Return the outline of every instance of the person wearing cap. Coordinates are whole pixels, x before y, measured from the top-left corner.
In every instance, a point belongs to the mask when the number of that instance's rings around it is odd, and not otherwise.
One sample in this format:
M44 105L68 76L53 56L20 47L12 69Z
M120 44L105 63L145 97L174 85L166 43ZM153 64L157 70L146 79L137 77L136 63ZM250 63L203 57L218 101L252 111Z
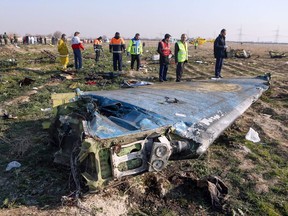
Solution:
M169 34L165 34L164 39L163 39L158 43L158 47L157 51L160 55L160 61L159 78L159 82L167 81L167 74L169 62L169 55L172 54L171 47L169 41L171 37L171 35Z
M227 53L226 50L227 48L225 40L226 38L226 30L224 29L222 29L218 37L215 39L214 44L214 57L216 58L215 71L215 78L223 78L221 74L221 71L223 63L223 59L227 57Z
M137 69L135 70L139 71L140 65L140 56L143 52L142 44L140 40L140 34L138 33L136 33L134 38L131 39L129 43L129 45L127 49L127 55L128 57L131 53L131 70L135 69L134 68L134 63L136 59L137 65Z
M182 34L181 36L181 40L176 43L175 44L175 63L177 64L176 71L176 82L180 82L182 77L183 72L185 63L187 63L188 59L188 48L187 41L186 43L187 38L186 34Z
M71 41L73 51L74 55L74 59L75 67L76 70L80 70L82 67L82 57L81 50L84 50L84 47L81 41L80 40L79 35L80 33L75 31L74 36Z
M102 42L102 38L101 36L99 37L98 38L94 40L94 45L93 45L95 53L95 59L96 63L99 61L100 53L101 50L103 53Z
M114 71L117 71L117 68L121 73L122 69L122 52L125 52L126 50L125 41L120 37L120 33L118 32L116 32L114 37L111 40L109 46L109 51L113 53L113 67Z
M66 43L67 39L66 41L66 35L64 34L62 34L61 38L58 43L58 50L60 57L60 61L62 66L62 70L65 71L67 70L67 66L69 62L69 53L68 48Z

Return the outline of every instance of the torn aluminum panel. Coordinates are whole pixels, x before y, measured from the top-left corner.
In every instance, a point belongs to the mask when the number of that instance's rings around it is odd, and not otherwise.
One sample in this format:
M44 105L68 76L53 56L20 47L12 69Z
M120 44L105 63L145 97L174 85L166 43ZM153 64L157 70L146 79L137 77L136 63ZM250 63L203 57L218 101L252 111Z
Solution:
M169 160L176 160L196 158L203 154L216 138L246 110L256 100L261 96L262 92L269 88L269 76L251 78L239 78L176 83L159 84L137 88L121 90L89 92L78 92L78 97L72 98L73 102L59 106L52 133L60 148L55 157L56 162L69 162L73 150L78 149L77 159L80 171L90 189L95 190L114 178L121 178L128 175L135 175L147 171L160 171L166 166ZM61 98L53 96L60 102Z
M253 78L239 78L215 80L175 83L169 83L143 87L135 89L117 90L112 93L109 91L89 92L85 93L94 95L108 97L116 100L123 101L153 112L162 116L171 122L176 134L194 141L201 145L197 151L199 155L205 152L211 143L247 109L255 101L261 96L262 92L269 88L269 76ZM167 100L167 97L175 100L174 104Z

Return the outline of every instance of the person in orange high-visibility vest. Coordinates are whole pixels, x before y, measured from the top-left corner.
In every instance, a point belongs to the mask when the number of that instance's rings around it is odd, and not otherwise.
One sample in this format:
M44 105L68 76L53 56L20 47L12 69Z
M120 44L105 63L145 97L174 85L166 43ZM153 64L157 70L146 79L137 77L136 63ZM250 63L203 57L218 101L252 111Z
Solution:
M114 37L111 40L109 46L109 51L113 53L113 67L114 71L118 71L116 70L122 71L122 52L125 52L126 50L125 41L120 37L120 33L118 32L116 32Z
M100 55L100 51L104 52L103 51L102 44L102 38L101 36L99 37L98 38L94 40L94 45L93 45L95 53L95 59L96 63L98 63Z

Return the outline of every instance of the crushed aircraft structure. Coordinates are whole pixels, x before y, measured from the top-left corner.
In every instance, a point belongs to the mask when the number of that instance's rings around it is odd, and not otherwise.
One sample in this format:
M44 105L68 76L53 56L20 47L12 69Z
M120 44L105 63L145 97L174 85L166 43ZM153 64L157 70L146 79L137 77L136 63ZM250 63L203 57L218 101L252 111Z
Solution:
M149 171L158 172L165 168L169 160L180 160L197 158L205 152L218 136L252 105L269 87L270 75L250 78L240 78L173 83L157 84L135 88L131 88L108 91L82 92L78 89L76 93L53 94L52 98L56 113L53 123L50 128L55 144L60 149L55 154L55 162L69 165L73 171L77 169L77 173L83 177L90 190L97 190L106 185L112 180Z
M250 58L252 54L251 51L247 51L244 49L232 49L227 52L227 57L229 58L233 57L240 58Z
M286 53L283 52L269 51L269 54L271 58L282 58L286 57Z

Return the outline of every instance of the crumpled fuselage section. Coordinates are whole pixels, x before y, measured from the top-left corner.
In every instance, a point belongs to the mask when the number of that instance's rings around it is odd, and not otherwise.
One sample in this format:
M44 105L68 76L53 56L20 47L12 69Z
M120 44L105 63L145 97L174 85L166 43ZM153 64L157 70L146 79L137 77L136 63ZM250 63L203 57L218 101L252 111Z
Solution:
M129 175L133 175L148 171L160 171L165 168L169 160L176 160L196 158L203 154L219 135L228 127L260 97L263 92L269 88L269 76L264 76L255 78L227 79L154 85L138 88L110 91L88 92L81 92L68 103L59 106L53 127L53 135L61 149L55 155L56 162L77 163L82 175L91 189L96 189L106 184L109 180ZM75 159L71 161L71 153Z

